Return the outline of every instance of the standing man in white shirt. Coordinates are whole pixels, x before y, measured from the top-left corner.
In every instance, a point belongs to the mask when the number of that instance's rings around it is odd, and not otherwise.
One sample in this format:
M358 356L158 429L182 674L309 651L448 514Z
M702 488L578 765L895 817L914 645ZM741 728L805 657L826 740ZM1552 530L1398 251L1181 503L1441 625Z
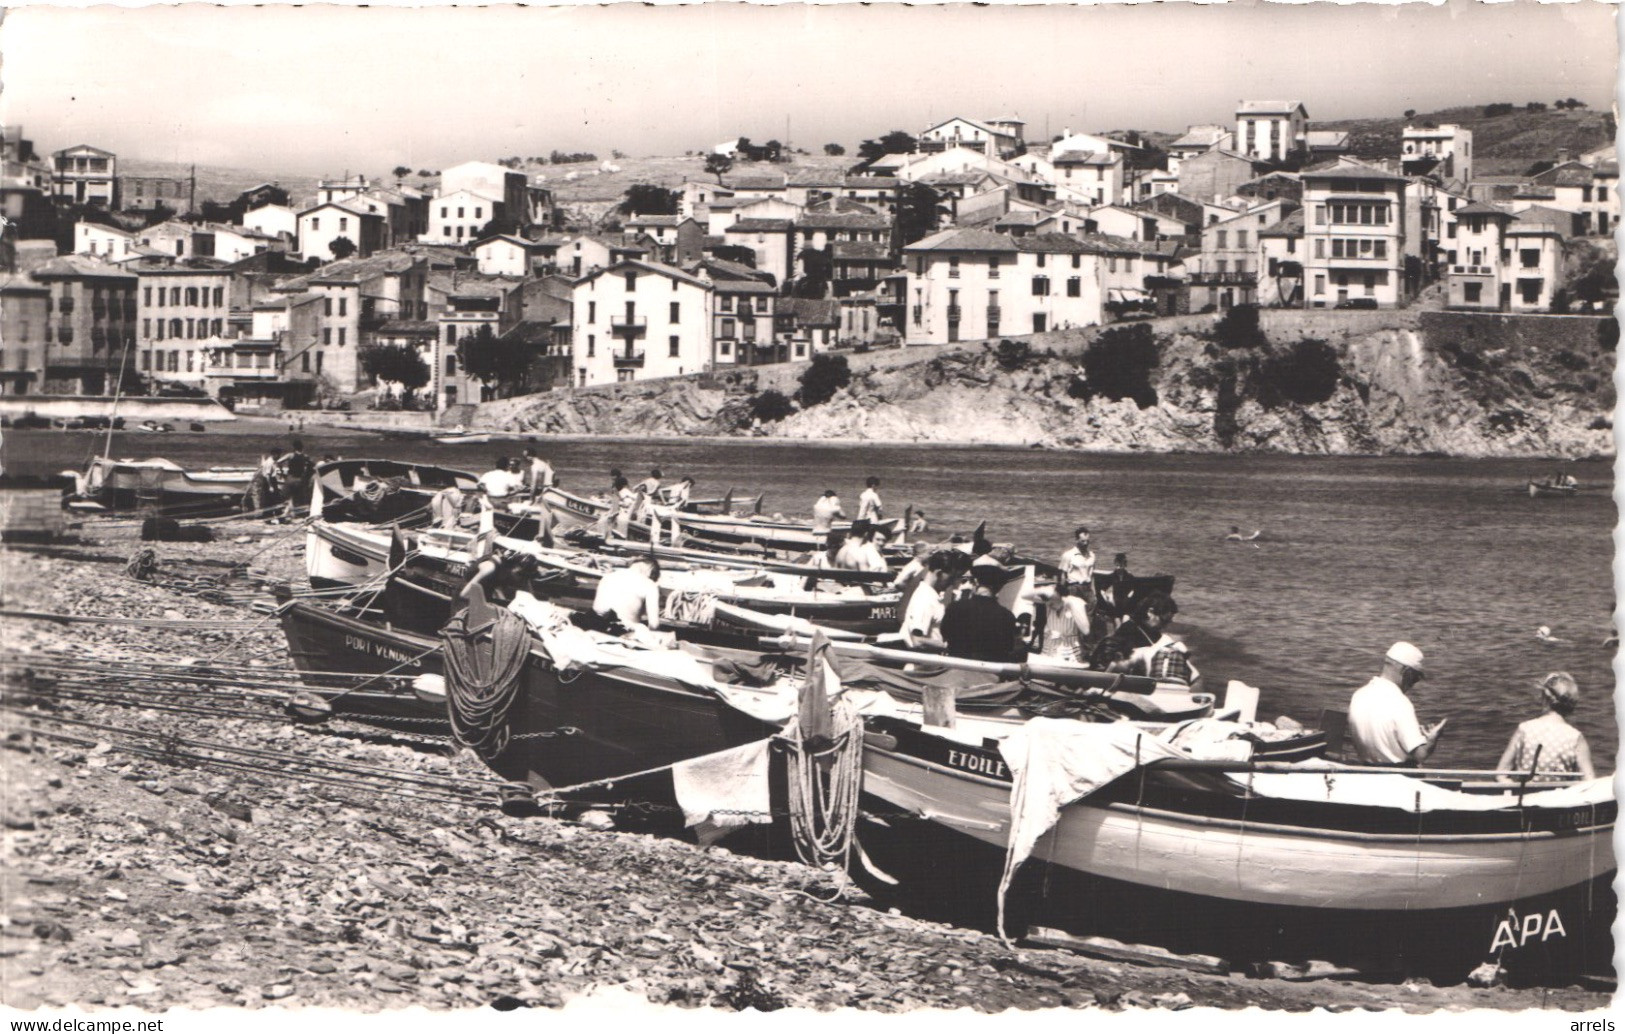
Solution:
M1096 556L1091 547L1091 534L1088 526L1080 525L1075 529L1075 546L1064 552L1060 559L1061 579L1069 583L1082 586L1089 594L1089 600L1093 597Z
M938 554L931 557L925 577L914 587L907 600L899 631L910 648L929 647L944 650L946 645L940 635L940 625L945 612L944 596L946 588L955 580L948 556Z
M870 522L876 524L883 520L883 507L878 492L879 481L878 477L871 476L866 479L866 487L860 496L860 505L857 520Z
M494 508L505 509L508 498L522 485L522 478L509 470L509 461L507 457L498 457L493 468L480 477L479 486Z
M550 464L539 456L534 448L528 447L523 450L523 462L525 470L526 486L535 496L539 496L544 488L553 486L555 474Z
M1411 643L1401 641L1394 644L1385 655L1381 673L1355 692L1351 698L1348 710L1348 731L1360 760L1366 764L1418 767L1433 751L1446 720L1425 728L1420 727L1409 693L1424 677L1423 652Z

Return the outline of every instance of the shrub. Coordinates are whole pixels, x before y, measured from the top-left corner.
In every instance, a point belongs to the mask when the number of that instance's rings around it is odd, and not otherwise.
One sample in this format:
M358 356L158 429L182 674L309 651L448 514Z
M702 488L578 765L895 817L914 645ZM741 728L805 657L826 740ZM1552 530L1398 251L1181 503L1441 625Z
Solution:
M1257 391L1260 404L1269 409L1283 404L1312 405L1329 400L1335 392L1341 379L1340 363L1335 349L1323 341L1307 340L1297 343L1288 354L1269 357L1259 365Z
M1015 341L1008 339L1001 339L995 351L995 357L999 366L1006 371L1013 371L1023 368L1032 358L1032 349L1030 343L1026 341Z
M1559 287L1554 293L1550 305L1550 313L1555 314L1569 314L1571 307L1570 297L1567 290Z
M1131 399L1142 409L1155 405L1158 398L1152 379L1159 365L1159 355L1151 328L1146 323L1109 328L1089 345L1083 356L1084 378L1083 397L1104 397L1112 400ZM1069 395L1077 396L1069 385Z
M1608 352L1614 352L1620 335L1620 327L1616 317L1610 316L1599 323L1597 330L1599 347Z
M850 383L852 376L845 356L823 354L814 357L808 368L802 374L799 388L795 397L803 408L818 405L828 401L836 392Z
M763 423L769 423L781 421L795 411L792 401L781 392L774 389L767 389L752 397L749 406L750 415L753 420Z
M1268 340L1259 323L1259 311L1256 305L1247 304L1233 306L1216 324L1213 334L1214 339L1223 349L1258 349L1268 345Z

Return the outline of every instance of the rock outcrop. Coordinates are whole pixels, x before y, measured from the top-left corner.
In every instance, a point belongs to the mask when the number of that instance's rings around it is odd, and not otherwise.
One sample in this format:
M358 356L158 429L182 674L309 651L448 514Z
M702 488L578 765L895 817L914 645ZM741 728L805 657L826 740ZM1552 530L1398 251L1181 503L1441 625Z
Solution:
M557 433L695 436L729 435L818 440L871 440L1022 445L1102 451L1272 451L1307 454L1444 454L1460 456L1586 456L1612 453L1614 337L1613 321L1584 317L1510 317L1493 314L1396 313L1382 325L1315 313L1267 313L1267 339L1244 348L1224 348L1208 324L1126 325L1033 347L1005 354L980 343L913 362L858 363L850 383L826 402L765 425L750 418L753 387L748 373L735 384L681 380L534 396L486 408L481 417L518 429ZM1143 386L1128 398L1099 349L1115 333L1120 354L1143 352Z

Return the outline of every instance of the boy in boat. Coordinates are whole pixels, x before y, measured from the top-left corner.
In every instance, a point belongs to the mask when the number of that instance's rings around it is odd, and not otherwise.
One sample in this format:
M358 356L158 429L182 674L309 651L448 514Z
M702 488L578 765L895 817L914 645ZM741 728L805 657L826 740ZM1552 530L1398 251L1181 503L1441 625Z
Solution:
M817 535L828 535L835 519L845 517L839 498L833 489L824 491L821 497L814 503L812 531Z
M1425 729L1420 726L1409 693L1424 677L1424 655L1418 647L1403 641L1392 645L1385 655L1381 673L1352 694L1348 709L1348 731L1359 759L1366 764L1392 766L1419 767L1433 751L1445 721L1441 721Z
M657 468L652 468L649 476L638 484L648 499L657 499L661 488L662 480L661 471Z
M554 472L549 463L538 455L534 448L528 447L523 450L523 465L525 469L526 486L535 497L539 497L544 488L554 485Z
M639 557L630 562L626 567L607 573L600 579L591 610L603 623L602 630L617 634L659 628L659 595L657 583L660 570L658 562L651 557Z
M508 457L499 455L496 459L492 469L480 476L478 483L480 488L495 509L506 509L508 497L519 488L520 480L511 472Z
M924 576L905 597L907 603L899 630L908 647L919 648L945 649L947 644L941 637L941 624L946 612L944 597L956 578L954 567L946 555L940 554L931 557Z
M947 605L940 623L941 635L949 655L968 659L1002 663L1022 661L1026 654L1019 640L1015 616L997 600L996 593L1008 577L1001 567L993 566L972 566L970 574L976 588L969 598L955 601Z
M878 477L871 476L866 479L866 486L860 497L860 505L857 519L877 523L883 519L883 507L877 490L880 482Z
M899 571L890 586L901 591L903 600L907 600L917 584L925 578L927 571L927 562L932 549L927 543L917 542L912 545L912 557Z

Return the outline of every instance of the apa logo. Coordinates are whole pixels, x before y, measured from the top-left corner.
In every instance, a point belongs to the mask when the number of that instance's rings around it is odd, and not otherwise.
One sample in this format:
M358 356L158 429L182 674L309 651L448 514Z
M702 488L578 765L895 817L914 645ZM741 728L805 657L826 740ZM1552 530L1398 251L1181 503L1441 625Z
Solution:
M1490 948L1493 953L1503 947L1520 948L1537 939L1543 943L1553 936L1566 937L1566 931L1558 911L1554 909L1544 915L1538 912L1519 917L1509 910L1508 918L1502 920L1498 926Z

